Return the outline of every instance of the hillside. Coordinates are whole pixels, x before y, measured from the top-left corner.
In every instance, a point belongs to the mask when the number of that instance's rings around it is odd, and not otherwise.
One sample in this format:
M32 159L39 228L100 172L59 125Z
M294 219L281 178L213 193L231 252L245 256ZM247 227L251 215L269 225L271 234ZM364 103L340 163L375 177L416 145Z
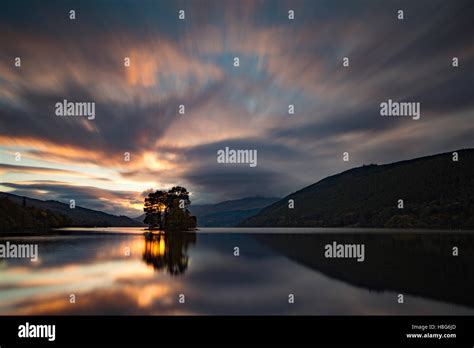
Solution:
M116 216L102 212L84 208L78 206L74 209L70 209L69 205L55 201L44 201L15 195L3 192L0 192L0 199L9 210L3 209L2 218L0 221L0 229L15 228L52 227L131 227L139 227L144 225L125 216ZM60 221L44 226L43 222L39 223L33 221L26 226L18 219L12 220L13 214L24 214L29 215L34 209L40 212L47 213L54 216ZM7 224L7 220L11 222Z
M48 210L41 209L30 206L21 205L14 202L6 196L0 197L0 231L16 231L22 229L44 229L62 227L67 226L71 222L67 217L62 214Z
M197 217L197 222L199 227L233 227L245 219L258 213L263 208L270 205L279 200L279 198L269 197L248 197L243 199L225 201L216 204L192 205L189 208L191 214ZM138 221L143 221L145 214L144 214L134 219Z
M383 165L371 165L355 168L327 178L293 193L263 210L258 214L243 221L239 226L248 227L357 227L418 228L437 228L460 229L474 228L474 149L458 150L459 162L452 162L452 152ZM294 209L288 209L288 199L294 199ZM396 203L403 198L404 208L399 210Z

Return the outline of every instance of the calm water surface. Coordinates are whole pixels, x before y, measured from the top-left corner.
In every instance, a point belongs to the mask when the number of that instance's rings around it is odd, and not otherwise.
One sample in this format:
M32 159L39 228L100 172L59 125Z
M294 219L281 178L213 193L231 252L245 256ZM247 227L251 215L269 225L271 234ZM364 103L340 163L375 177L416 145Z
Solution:
M249 229L203 228L195 233L180 233L145 236L140 228L110 228L106 229L68 229L53 235L38 237L0 237L0 243L37 243L39 247L39 260L35 262L23 259L0 259L0 314L117 314L122 315L139 314L162 315L185 314L260 314L359 315L418 314L453 315L474 314L474 232L431 232L330 229ZM333 242L365 244L365 262L358 262L354 259L329 259L324 257L324 246ZM295 294L295 304L288 304L288 294ZM399 293L404 294L404 304L399 304L396 298ZM453 246L459 247L459 257L452 256ZM185 304L177 302L179 294L185 294ZM69 303L70 294L76 294L76 304ZM239 247L241 256L234 256L234 247Z

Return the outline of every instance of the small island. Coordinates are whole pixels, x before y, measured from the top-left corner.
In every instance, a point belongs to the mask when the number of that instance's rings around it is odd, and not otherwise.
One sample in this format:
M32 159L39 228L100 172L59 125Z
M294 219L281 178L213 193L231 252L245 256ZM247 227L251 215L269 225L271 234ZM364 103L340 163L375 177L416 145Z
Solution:
M151 193L145 198L144 207L145 216L144 223L148 225L148 231L184 231L195 230L197 225L197 220L195 216L192 216L188 209L191 203L187 189L180 186L176 186L167 191L163 191L159 190Z

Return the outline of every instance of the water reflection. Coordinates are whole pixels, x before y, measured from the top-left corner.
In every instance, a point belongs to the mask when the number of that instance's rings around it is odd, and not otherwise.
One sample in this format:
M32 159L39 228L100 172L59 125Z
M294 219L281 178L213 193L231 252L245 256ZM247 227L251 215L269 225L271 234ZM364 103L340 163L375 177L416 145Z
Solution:
M162 233L145 234L145 244L143 252L143 259L147 265L151 265L156 272L165 269L171 275L179 275L184 273L188 267L189 257L187 253L189 246L196 243L196 233L192 232L176 232L170 233L160 232Z
M427 314L474 315L474 234L448 233L299 233L290 229L283 231L271 229L263 234L246 230L240 233L227 229L215 229L196 233L161 234L143 237L143 230L136 233L93 233L67 231L68 235L37 237L13 237L6 240L21 243L39 243L40 260L36 263L20 259L9 259L0 263L0 314L63 315L75 314L130 315L142 314L159 315L193 314L336 315L384 314L397 315ZM340 243L364 243L366 252L364 263L349 259L328 259L324 257L324 245L335 240ZM399 292L405 294L405 305L397 304L396 297ZM452 257L452 246L460 246L459 256ZM180 304L177 297L181 293L186 294L186 304ZM295 294L296 301L291 306L288 302L288 293ZM74 305L69 302L70 293L76 294L77 301ZM235 257L233 252L235 245L240 247L240 257Z
M414 233L387 234L362 233L354 234L306 234L302 235L282 234L266 234L254 235L259 241L300 264L333 278L378 292L393 291L470 306L474 308L474 235L453 232L429 233ZM366 253L364 262L359 262L355 259L331 259L324 256L324 246L335 242L345 244L364 244ZM453 257L453 247L463 250Z

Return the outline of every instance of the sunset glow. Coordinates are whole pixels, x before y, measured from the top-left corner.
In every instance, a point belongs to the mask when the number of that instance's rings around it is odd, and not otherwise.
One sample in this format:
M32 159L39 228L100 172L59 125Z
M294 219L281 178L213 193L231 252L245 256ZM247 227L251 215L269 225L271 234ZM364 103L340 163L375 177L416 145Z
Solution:
M472 77L463 70L474 60L474 51L469 43L470 36L447 26L438 26L435 18L418 18L424 29L415 29L415 21L407 20L403 28L398 28L390 11L374 2L361 6L326 3L324 12L318 11L311 1L290 2L299 19L292 24L286 17L288 3L280 0L270 12L267 1L230 1L220 4L197 1L188 3L186 25L170 19L171 6L158 1L129 7L125 1L110 7L105 1L99 11L88 2L77 5L82 29L60 19L61 9L43 17L38 14L48 10L38 5L22 8L10 4L0 28L5 34L0 40L0 190L30 197L67 202L74 197L78 205L111 213L137 216L141 214L143 198L150 189L167 189L177 184L189 188L194 203L208 203L257 195L280 197L325 177L358 165L389 162L472 146L472 99L465 93L472 90ZM377 105L388 98L403 99L414 97L423 104L423 116L417 121L381 119ZM236 166L221 166L216 161L216 152L226 146L259 150L259 165L251 170ZM64 99L96 102L96 119L57 117L53 106ZM405 3L406 12L421 14L444 6L434 0L421 12L417 4ZM463 63L453 72L449 62L454 53ZM348 148L353 155L349 164L339 160ZM342 57L351 57L351 69L341 69ZM35 20L29 24L21 20L29 13ZM21 69L13 64L15 56L22 58ZM295 105L295 115L288 116L289 104ZM240 68L233 65L234 57L240 58ZM109 23L106 31L99 27L104 21ZM185 114L179 114L180 105L185 106ZM437 35L424 37L429 30ZM341 16L341 8L351 9Z

